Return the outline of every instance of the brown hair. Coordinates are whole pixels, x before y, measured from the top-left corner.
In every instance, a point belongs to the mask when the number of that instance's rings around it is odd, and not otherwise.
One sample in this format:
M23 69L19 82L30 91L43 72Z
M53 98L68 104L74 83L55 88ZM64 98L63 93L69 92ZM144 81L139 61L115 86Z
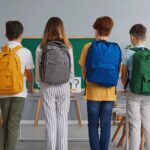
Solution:
M134 36L135 37L140 40L145 40L146 36L146 32L147 30L145 26L141 24L136 24L132 26L129 32L129 34Z
M53 17L49 19L45 27L44 33L43 35L43 39L40 45L41 48L43 49L46 44L50 41L60 41L67 45L68 48L72 46L71 45L65 33L65 31L63 23L61 19L57 17Z
M97 18L94 24L93 23L93 27L96 31L97 29L98 34L101 36L109 36L109 35L114 24L112 18L108 16L105 16Z
M6 36L8 39L9 40L16 40L19 36L23 34L23 27L22 23L21 23L18 21L8 21L8 23L7 21L5 25L6 27Z

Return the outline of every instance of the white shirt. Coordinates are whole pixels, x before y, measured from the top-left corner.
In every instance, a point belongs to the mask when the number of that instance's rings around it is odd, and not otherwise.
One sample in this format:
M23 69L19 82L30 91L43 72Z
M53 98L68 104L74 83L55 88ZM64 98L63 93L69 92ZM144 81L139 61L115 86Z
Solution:
M34 65L32 55L30 51L30 50L27 49L23 47L24 48L20 48L16 53L19 57L21 61L21 71L23 75L25 71L25 69L29 70L27 69L33 69L34 67ZM24 91L18 94L14 95L0 95L0 98L13 97L24 97L24 99L27 95L26 79L26 77L24 77ZM8 44L7 44L10 49L12 49L17 46L21 46L21 43L14 41L9 41ZM0 52L2 51L0 48Z
M42 50L40 47L40 45L39 45L36 50L36 82L39 86L41 81L39 74L39 65L41 60ZM69 82L72 82L74 78L74 61L73 54L73 50L71 48L67 51L69 51L71 60L71 69L70 78Z

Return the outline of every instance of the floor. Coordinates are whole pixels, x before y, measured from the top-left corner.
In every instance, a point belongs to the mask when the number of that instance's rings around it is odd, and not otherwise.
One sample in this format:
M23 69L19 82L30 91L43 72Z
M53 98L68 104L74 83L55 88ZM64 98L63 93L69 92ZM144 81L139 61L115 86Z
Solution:
M43 142L19 142L17 146L17 149L15 150L45 150L45 143ZM90 150L89 145L89 143L87 142L69 142L68 149L69 150ZM109 150L117 150L115 149L119 150L123 150L123 148L115 148L117 147L113 144L110 144L110 146Z
M40 125L37 127L36 128L31 125L21 125L21 127L20 140L18 141L17 148L16 150L45 150L45 145L44 138L45 138L44 134L45 130L44 125ZM88 138L87 125L85 125L81 128L77 125L69 125L69 135L68 150L90 150L89 145ZM114 142L110 142L110 146L109 150L124 150L124 148L117 148L116 146L119 139L121 135L121 133L119 133L119 134ZM114 132L116 128L117 127L113 125L111 130L112 134L112 136Z

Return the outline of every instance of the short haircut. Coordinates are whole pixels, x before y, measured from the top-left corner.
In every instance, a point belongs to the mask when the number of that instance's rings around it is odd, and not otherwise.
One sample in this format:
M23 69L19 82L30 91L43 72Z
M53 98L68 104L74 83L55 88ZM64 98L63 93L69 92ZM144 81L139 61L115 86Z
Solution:
M146 32L147 30L145 26L141 24L136 24L132 26L129 32L129 34L134 36L135 37L140 40L145 40L146 36Z
M114 24L112 18L108 16L105 16L97 18L94 24L93 23L93 27L96 31L97 29L98 34L101 36L109 36L110 33L112 29Z
M18 21L8 21L8 23L7 21L5 25L6 27L6 36L8 39L9 40L14 40L18 38L22 33L23 35L23 27L22 23L21 23Z

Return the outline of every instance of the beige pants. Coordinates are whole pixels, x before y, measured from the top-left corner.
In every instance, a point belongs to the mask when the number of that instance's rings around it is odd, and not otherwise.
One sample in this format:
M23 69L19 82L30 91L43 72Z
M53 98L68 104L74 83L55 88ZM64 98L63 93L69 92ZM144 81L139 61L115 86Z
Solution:
M144 129L145 141L145 146L146 150L150 150L150 96L146 96L134 94L130 92L127 97L127 110L129 121L130 126L129 128L130 140L130 144L129 149L132 150L139 150L141 138L141 123Z

